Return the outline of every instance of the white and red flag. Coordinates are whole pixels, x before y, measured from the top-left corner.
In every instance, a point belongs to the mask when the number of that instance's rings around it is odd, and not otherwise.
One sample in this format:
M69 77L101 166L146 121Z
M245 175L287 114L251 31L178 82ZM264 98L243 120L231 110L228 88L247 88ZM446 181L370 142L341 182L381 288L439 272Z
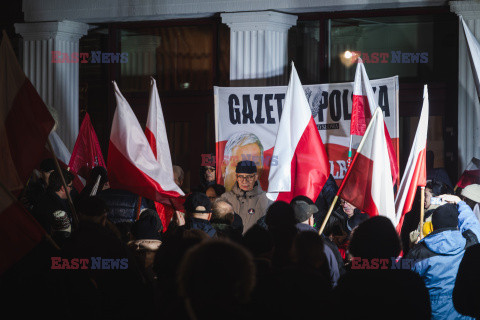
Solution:
M480 98L480 44L468 27L463 17L460 17L461 23L462 23L468 49L468 53L472 69L473 79L474 79L477 91L477 94Z
M156 82L152 77L151 82L149 105L149 109L146 126L145 133L146 136L157 162L161 169L161 173L165 180L171 181L176 186L174 182L172 163L163 113L157 88ZM155 205L165 231L174 213L173 207L168 204L164 201L161 203L155 201ZM184 195L183 191L178 186L175 190L177 191L179 197ZM180 209L182 201L174 201L176 205L175 208Z
M383 114L381 108L377 108L367 128L358 148L352 163L337 193L338 196L354 205L357 208L371 216L376 216L380 215L388 217L395 225L395 216L394 195L388 148L386 140Z
M352 110L350 130L350 135L356 135L363 136L370 121L377 107L377 103L375 102L374 93L364 66L362 61L359 57L355 76L352 103ZM389 161L391 168L393 183L397 180L399 172L397 158L391 138L385 123L384 131L388 149Z
M177 197L183 194L183 193L173 180L173 173L168 172L159 164L143 131L132 109L114 82L114 88L117 105L113 120L110 138L108 157L107 163L110 185L114 188L124 189L152 200L159 202L165 199L165 197Z
M428 89L426 84L424 87L423 104L419 122L418 124L416 133L402 180L395 199L396 218L396 222L397 231L400 231L403 224L404 215L410 211L412 207L417 189L417 187L426 187L426 150L428 126L429 108Z
M327 154L314 120L303 88L295 68L292 62L292 69L276 140L273 153L273 158L278 160L276 166L272 164L269 174L268 198L272 200L279 200L290 202L295 196L302 195L309 197L312 201L316 200L329 176L330 168Z
M106 167L97 136L92 125L89 114L86 113L82 122L72 153L70 160L68 164L72 172L81 176L86 179L88 179L90 172L94 167L99 166Z
M38 93L24 73L17 60L8 38L4 30L0 47L0 185L0 275L25 255L40 242L45 234L44 230L37 222L15 199L11 197L11 193L17 196L25 185L33 171L42 160L48 136L54 125L54 120Z

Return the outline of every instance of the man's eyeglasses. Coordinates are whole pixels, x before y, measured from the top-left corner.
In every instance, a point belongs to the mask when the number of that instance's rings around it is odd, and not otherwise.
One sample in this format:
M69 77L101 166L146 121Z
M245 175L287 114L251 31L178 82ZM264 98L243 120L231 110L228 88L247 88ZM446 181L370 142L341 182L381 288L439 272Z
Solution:
M255 174L250 174L252 175L237 175L237 179L240 181L245 181L252 182L255 178Z
M215 168L213 167L207 167L206 170L206 172L215 172Z

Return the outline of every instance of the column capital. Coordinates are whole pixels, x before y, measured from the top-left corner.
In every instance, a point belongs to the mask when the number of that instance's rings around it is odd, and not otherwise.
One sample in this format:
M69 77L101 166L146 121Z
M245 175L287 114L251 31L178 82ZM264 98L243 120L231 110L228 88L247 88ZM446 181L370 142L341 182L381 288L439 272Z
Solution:
M225 13L221 13L222 22L228 25L232 30L237 31L266 30L285 32L293 26L296 25L298 17L295 15L287 14L271 11L259 11L255 12L247 12Z
M478 1L450 1L449 3L451 12L455 13L460 16L461 15L466 20L480 19L480 2Z
M83 36L87 34L89 28L88 24L66 20L62 21L48 22L24 23L15 23L15 31L20 34L21 34L24 40L36 40L57 39L69 41L78 41Z

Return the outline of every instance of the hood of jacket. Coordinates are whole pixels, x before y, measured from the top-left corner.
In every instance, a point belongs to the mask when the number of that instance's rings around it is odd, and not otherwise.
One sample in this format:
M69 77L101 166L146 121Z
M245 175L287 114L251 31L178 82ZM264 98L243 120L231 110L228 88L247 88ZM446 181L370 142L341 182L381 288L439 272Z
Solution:
M459 230L455 229L440 229L435 231L434 231L427 236L423 240L427 248L435 253L443 255L455 255L461 253L465 248L466 243L466 239L462 235Z

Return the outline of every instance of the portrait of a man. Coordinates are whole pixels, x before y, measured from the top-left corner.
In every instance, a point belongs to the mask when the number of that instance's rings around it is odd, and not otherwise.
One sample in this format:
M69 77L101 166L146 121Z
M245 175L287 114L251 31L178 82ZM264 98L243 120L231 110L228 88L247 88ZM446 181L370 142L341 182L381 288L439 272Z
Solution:
M264 148L258 137L254 134L244 131L233 134L229 139L225 147L224 156L221 166L222 177L224 181L224 185L227 191L231 190L236 181L236 175L235 171L238 162L245 160L249 160L255 162L257 169L257 173L260 178L263 170L263 154Z

